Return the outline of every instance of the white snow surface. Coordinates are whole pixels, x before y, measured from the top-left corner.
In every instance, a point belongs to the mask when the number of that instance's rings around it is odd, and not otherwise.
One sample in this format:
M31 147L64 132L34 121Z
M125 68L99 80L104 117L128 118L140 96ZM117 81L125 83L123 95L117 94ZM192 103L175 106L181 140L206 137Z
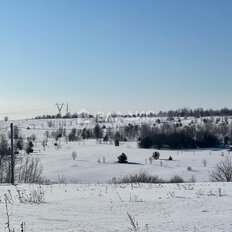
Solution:
M152 164L149 163L149 158L155 150L153 149L141 149L137 148L137 143L133 142L126 142L117 147L111 144L99 144L94 140L88 140L84 142L69 142L67 145L64 141L60 149L56 150L53 146L49 147L45 152L41 151L33 155L40 158L46 178L55 181L62 176L68 183L105 183L109 181L113 178L138 173L144 171L152 175L157 175L161 178L165 179L169 179L175 175L178 175L182 177L187 181L194 178L198 181L209 181L209 173L222 158L222 151L224 156L228 155L228 151L214 150L187 150L183 151L167 150L160 150L160 160L153 160ZM127 155L129 164L121 164L115 163L119 155L124 152ZM77 159L73 160L71 155L73 151L77 151ZM205 159L207 160L207 164L204 168L203 161ZM171 161L168 160L169 156L172 156L173 160ZM191 171L186 170L190 166L193 170ZM105 163L103 163L103 157L105 157ZM100 159L100 163L97 161Z
M45 137L45 133L48 128L48 120L24 120L22 121L14 121L14 125L18 125L24 138L36 134L34 153L30 156L39 157L43 168L43 174L46 179L59 183L64 182L65 184L54 184L41 186L25 184L16 186L26 198L31 198L34 190L43 189L45 202L40 204L26 202L21 203L15 186L0 185L0 231L7 232L6 225L7 219L5 205L5 196L7 196L11 228L15 228L15 232L20 231L20 224L25 221L26 227L26 232L60 231L77 232L112 232L135 231L131 225L128 214L132 216L140 229L136 231L155 232L183 231L198 232L205 232L232 231L231 213L232 209L232 183L215 183L209 182L209 173L219 161L227 156L231 156L229 151L217 149L189 150L159 150L160 158L149 165L149 158L156 149L139 149L136 142L121 142L119 148L110 143L97 143L94 139L82 141L66 143L65 139L60 139L58 147L54 146L54 139L49 138L45 151L41 143ZM195 179L198 183L172 184L109 184L112 178L138 173L144 171L152 175L157 175L161 178L167 180L176 175L180 176L186 181ZM62 126L67 129L88 127L92 128L95 122L91 119L81 120L72 119L70 120L51 120L54 124L52 129ZM117 120L111 124L116 128L129 123L142 125L146 120L136 121L132 119ZM124 152L128 158L129 164L116 164L117 157ZM1 131L9 132L9 122L0 122ZM77 159L73 160L72 155L73 151L77 152ZM204 159L208 162L205 168L203 164ZM169 162L168 157L172 156L173 160ZM187 171L188 167L192 167L192 171ZM19 158L26 154L20 154Z
M230 152L226 150L215 149L175 150L167 150L141 149L137 147L137 142L120 142L120 147L115 147L113 143L97 143L96 139L85 140L77 142L66 142L64 138L60 139L58 147L54 146L55 141L52 137L48 139L48 145L45 150L42 145L47 129L50 134L61 127L66 129L68 134L72 128L93 128L96 124L95 119L85 119L80 118L76 119L52 119L30 120L23 120L13 121L14 125L17 125L26 142L26 138L34 134L36 137L34 144L34 153L29 155L39 157L44 170L43 173L46 179L57 182L62 179L66 183L106 183L112 180L112 178L138 173L144 171L152 175L157 175L161 178L167 180L176 175L178 175L186 181L194 179L198 182L202 182L209 181L209 173L216 165L221 160L227 156L230 156ZM158 118L115 118L114 122L104 121L101 126L105 125L117 128L124 125L128 125L128 123L140 125L144 123L154 123ZM123 153L127 155L129 164L116 164L117 157ZM150 166L149 159L155 150L160 152L160 160L155 160ZM9 133L9 126L11 122L0 122L0 129L4 130L7 126ZM182 119L182 123L186 124L193 120L191 117L187 119ZM72 151L77 153L76 161L72 159ZM206 168L203 164L203 160L207 161ZM171 161L168 160L170 155L174 159ZM166 118L161 118L161 122L165 122ZM192 172L186 169L191 166ZM195 119L199 123L201 123L201 119ZM47 126L52 121L52 127ZM102 162L105 158L105 163Z
M8 207L10 215L10 222L11 228L15 228L15 232L20 231L20 223L25 222L27 232L48 232L52 231L83 232L118 232L135 231L131 225L127 212L131 215L138 224L138 231L163 232L174 231L174 232L187 231L211 232L228 231L232 230L231 214L232 206L232 187L231 183L197 183L193 184L122 184L118 185L104 184L90 184L47 185L40 187L44 193L45 202L40 204L26 203L20 203L15 186L0 186L0 231L6 231L5 226L7 219L5 214L4 193L9 197ZM17 188L26 195L30 195L32 191L38 189L40 186L24 185L19 185Z

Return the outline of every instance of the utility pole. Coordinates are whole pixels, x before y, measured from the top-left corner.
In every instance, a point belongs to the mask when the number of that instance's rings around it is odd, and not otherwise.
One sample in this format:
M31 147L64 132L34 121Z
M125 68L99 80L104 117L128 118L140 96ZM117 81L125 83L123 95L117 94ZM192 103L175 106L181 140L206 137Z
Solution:
M61 111L64 105L64 103L60 104L56 103L57 108L59 113L59 115L61 115Z
M15 167L14 163L15 161L14 152L14 144L13 140L14 140L13 123L11 123L11 184L14 185L14 165Z
M69 112L69 106L67 102L66 109L66 113L68 116Z

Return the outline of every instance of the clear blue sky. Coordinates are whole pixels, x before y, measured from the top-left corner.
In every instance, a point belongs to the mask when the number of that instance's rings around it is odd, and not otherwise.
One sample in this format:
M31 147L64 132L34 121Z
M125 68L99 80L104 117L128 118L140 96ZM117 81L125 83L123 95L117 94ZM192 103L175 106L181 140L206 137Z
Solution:
M34 0L20 1L6 0L0 2L0 118L7 112L18 112L23 111L24 116L28 116L29 112L34 114L55 112L55 102L69 102L73 112L83 107L91 112L104 111L154 110L155 111L188 107L220 108L226 106L232 108L232 0L226 0L159 0L144 1L128 0L86 0L78 1L42 0L38 1Z

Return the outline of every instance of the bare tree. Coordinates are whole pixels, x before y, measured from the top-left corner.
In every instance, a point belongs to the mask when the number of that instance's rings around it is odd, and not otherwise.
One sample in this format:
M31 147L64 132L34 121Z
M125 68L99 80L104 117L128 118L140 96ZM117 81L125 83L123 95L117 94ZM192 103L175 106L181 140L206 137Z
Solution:
M18 168L17 173L18 182L23 183L41 183L43 180L42 175L43 169L41 165L40 161L38 157L34 158L34 157L27 156L21 160L21 163Z
M207 160L206 159L202 159L204 160L202 161L204 166L205 168L207 164Z
M232 159L230 157L226 157L225 159L220 161L216 166L209 174L209 176L211 181L224 182L228 182L232 181Z
M0 183L8 182L10 178L10 174L9 161L10 151L8 142L5 135L0 135Z
M76 160L77 156L77 152L73 151L75 152L72 152L72 156L73 160Z

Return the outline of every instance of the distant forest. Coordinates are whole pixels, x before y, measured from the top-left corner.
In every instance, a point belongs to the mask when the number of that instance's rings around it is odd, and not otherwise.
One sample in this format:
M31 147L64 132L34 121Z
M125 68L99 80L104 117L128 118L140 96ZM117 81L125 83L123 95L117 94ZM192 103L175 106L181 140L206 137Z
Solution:
M69 134L67 132L65 128L60 127L59 129L50 131L49 129L46 133L47 138L55 138L56 142L61 137L65 137L66 141L78 141L88 139L96 139L100 143L115 143L115 146L119 146L120 142L131 141L137 141L140 148L154 148L159 149L163 148L174 149L186 149L222 147L227 149L232 143L232 127L231 120L226 117L212 117L208 118L203 118L198 120L194 119L185 121L180 119L171 121L162 121L158 118L154 124L146 123L148 124L136 125L129 124L119 127L113 127L100 124L96 122L92 128L87 128L79 129L73 128ZM52 120L48 120L48 127L54 129L55 125Z
M164 117L194 117L198 118L200 117L217 116L232 116L232 109L224 108L223 108L219 110L207 109L199 108L195 109L185 108L181 108L183 109L173 110L169 110L168 112L164 112L160 111L157 116Z
M127 114L120 114L113 113L107 116L116 117L144 117L165 117L169 118L178 117L194 117L196 118L214 116L232 116L232 109L224 108L223 108L219 110L210 109L198 108L194 109L186 108L182 108L177 110L161 111L157 114L152 112L147 113ZM92 118L96 117L92 114L88 114L84 113L79 114L75 113L76 114L67 114L63 116L59 114L55 115L48 115L38 116L34 119L46 119L65 118L84 118L89 117L87 118Z

